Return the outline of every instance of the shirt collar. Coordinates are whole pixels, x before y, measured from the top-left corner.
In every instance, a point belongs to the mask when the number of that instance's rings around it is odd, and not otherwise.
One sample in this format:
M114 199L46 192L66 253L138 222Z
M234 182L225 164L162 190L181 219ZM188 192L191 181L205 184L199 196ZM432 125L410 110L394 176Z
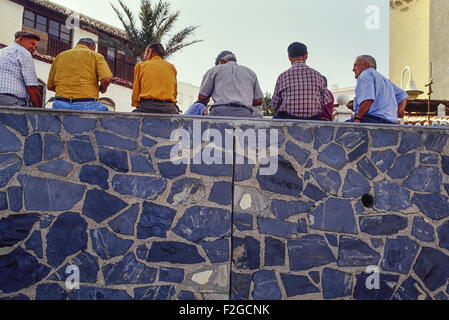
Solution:
M79 48L86 49L90 49L86 46L88 45L81 44L77 44L75 47L75 49L81 49Z
M305 65L305 61L299 61L299 60L295 62L294 61L293 66L300 66Z
M150 61L153 60L161 60L163 59L159 56L154 56L154 57L150 59Z

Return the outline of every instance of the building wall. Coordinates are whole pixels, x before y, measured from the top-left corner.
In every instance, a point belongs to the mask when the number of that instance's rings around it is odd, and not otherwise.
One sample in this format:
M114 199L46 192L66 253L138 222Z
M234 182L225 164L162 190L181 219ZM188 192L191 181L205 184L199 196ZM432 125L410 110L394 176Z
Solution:
M76 46L76 45L80 39L85 38L90 38L94 40L97 44L97 52L98 50L98 39L99 39L98 35L92 33L81 29L79 28L75 28L73 31L73 43L72 47Z
M200 88L189 83L179 82L178 83L178 105L182 112L184 113L198 98Z
M22 25L24 8L21 6L8 0L0 0L0 11L2 16L0 26L0 43L7 45L11 45L14 41L14 34L18 31L22 30Z
M417 1L413 1L407 4L408 10L401 7L390 9L390 80L399 86L401 85L401 77L404 67L409 66L412 68L414 80L418 89L426 92L425 84L428 83L429 75L429 62L430 54L429 50L430 44L430 0L421 0ZM408 72L404 78L404 89L407 84L409 77ZM424 94L419 98L425 98Z

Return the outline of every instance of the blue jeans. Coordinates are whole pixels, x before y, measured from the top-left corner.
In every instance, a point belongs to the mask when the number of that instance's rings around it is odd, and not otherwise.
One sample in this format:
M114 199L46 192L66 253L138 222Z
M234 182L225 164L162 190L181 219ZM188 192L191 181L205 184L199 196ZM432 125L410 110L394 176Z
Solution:
M376 116L366 115L362 117L361 123L375 123L392 124L398 124L395 122L393 122ZM345 121L348 122L354 122L356 118L352 118L352 119Z
M94 111L109 111L109 109L104 105L98 101L82 102L77 102L73 103L61 101L56 100L53 104L53 109L70 110Z

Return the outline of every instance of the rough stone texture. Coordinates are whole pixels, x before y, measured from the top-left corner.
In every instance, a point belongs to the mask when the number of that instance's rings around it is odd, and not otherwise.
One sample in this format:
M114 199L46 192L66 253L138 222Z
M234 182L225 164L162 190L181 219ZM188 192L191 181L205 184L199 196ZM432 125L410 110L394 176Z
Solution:
M38 133L36 133L26 138L25 142L24 157L24 162L26 166L32 166L32 165L42 161L43 153L43 144L41 135Z
M318 157L318 160L322 162L335 169L340 170L346 165L348 161L346 155L345 150L340 146L336 144L330 144L326 149L322 151Z
M399 153L404 154L410 151L418 148L421 147L422 143L422 133L420 132L415 133L413 132L404 132L402 136L401 144L398 150Z
M23 193L22 188L18 187L10 187L9 189L8 187L8 192L9 208L11 211L18 212L22 209L23 203Z
M403 183L404 187L408 188L415 191L424 192L437 193L441 193L442 180L442 176L438 167L419 167L412 171L409 178Z
M122 138L116 135L110 133L98 131L95 131L95 135L97 143L100 146L110 147L122 149L127 150L134 150L138 147L136 141Z
M420 210L423 213L428 217L434 220L440 220L448 216L449 216L449 201L448 203L449 198L443 195L433 194L415 194L412 201Z
M125 235L132 236L134 233L134 226L136 222L140 208L139 209L139 204L134 204L131 208L127 210L122 214L108 223L111 228L116 232L120 234Z
M28 135L28 126L26 116L22 115L18 115L11 113L0 113L0 122L13 129L17 131L24 137ZM1 132L3 129L0 129ZM0 128L4 127L0 126ZM3 133L2 136L3 138Z
M357 198L362 196L370 192L371 188L367 180L362 176L355 171L350 168L347 173L343 187L343 197L348 198Z
M320 292L319 288L313 285L309 278L305 276L300 276L288 274L281 274L281 278L286 291L287 297L291 297L308 294Z
M337 194L339 189L340 189L341 183L341 178L339 173L335 171L322 168L312 169L312 174L317 181L321 188L328 193Z
M164 191L166 187L167 183L165 179L153 177L132 176L128 175L115 175L112 181L112 186L115 191L123 195L130 195L139 198L147 200L154 200L158 198Z
M0 154L0 187L2 188L6 186L10 181L15 174L21 169L22 165L22 160L18 157L16 155L10 154Z
M353 278L351 274L348 274L341 271L327 268L323 269L323 281L322 279L323 287L323 299L331 299L347 297L352 295L352 286Z
M397 158L393 168L388 171L388 174L391 178L396 179L405 178L415 166L416 156L415 154L411 154L407 155L404 155Z
M59 133L61 130L61 122L59 116L55 115L45 114L30 114L28 117L30 122L31 122L32 127L37 131L48 132Z
M423 247L419 256L413 268L415 272L421 280L425 284L427 288L433 291L446 284L449 277L449 256L433 248Z
M20 150L22 146L22 144L18 138L10 131L4 126L0 123L0 135L2 138L0 141L0 153L12 152L16 152Z
M105 190L108 190L109 188L108 182L109 174L108 170L104 168L99 166L94 166L86 165L82 167L79 178L80 178L80 181L88 183L94 185L96 185Z
M198 202L202 200L206 197L206 189L204 185L201 180L189 178L185 178L180 180L173 183L171 191L169 196L167 200L168 203L176 205L182 204L183 205L187 205Z
M362 241L356 238L346 236L342 236L340 239L338 263L338 267L344 267L367 266L376 265L380 259L380 254L373 250L369 245Z
M401 236L394 239L387 239L386 243L385 248L384 258L381 264L381 268L386 271L395 272L397 273L408 274L416 256L418 252L419 247L418 243L405 236Z
M212 263L221 263L229 261L229 243L228 239L222 239L220 240L208 242L206 241L202 243L202 246L207 255L209 259Z
M116 117L118 118L101 118L100 123L103 128L115 133L131 138L136 138L139 136L139 132L140 120L136 119L132 119L124 118Z
M125 254L134 242L132 240L128 240L122 239L118 237L113 233L106 228L96 229L90 230L90 234L93 248L96 253L102 258L106 260L110 259L117 256L121 256Z
M254 287L252 294L253 300L279 300L283 297L279 286L277 282L276 276L274 271L258 271L253 275Z
M237 273L232 273L232 282L231 295L230 299L234 301L239 300L249 300L250 295L251 275L247 274Z
M284 266L285 264L285 244L281 241L270 237L266 237L265 240L265 266Z
M127 203L117 197L98 189L92 189L94 190L89 190L86 194L84 205L82 210L82 214L94 220L99 223L107 219L126 207Z
M358 162L357 167L360 173L366 177L367 178L371 180L378 176L378 172L376 168L370 160L366 157L363 158L363 159Z
M102 163L118 172L122 172L125 173L129 171L128 160L128 154L124 151L117 150L103 147L99 147L99 158Z
M137 261L133 253L129 253L119 262L115 264L107 265L102 268L106 284L108 285L131 284L149 284L154 283L156 277L157 269L149 267L142 263Z
M68 162L64 160L54 160L56 161L52 161L40 166L39 169L40 171L50 173L61 176L62 177L66 177L72 172L73 168L73 166Z
M422 286L412 277L409 277L404 281L394 295L392 299L393 300L430 300L430 298L424 290Z
M374 130L370 132L372 133L371 134L373 146L375 148L379 148L393 146L397 145L398 141L398 132L396 131L382 130Z
M219 181L221 182L215 182L213 186L209 197L209 201L215 202L215 203L226 206L226 205L230 205L232 201L232 184L229 182L223 181Z
M82 252L71 260L70 263L64 266L57 271L49 280L65 281L70 274L65 272L70 265L72 266L76 266L79 268L80 282L83 283L89 283L96 284L99 270L100 269L99 265L98 258L86 252Z
M408 223L406 218L400 216L394 215L386 215L382 216L378 216L360 217L359 223L361 231L368 234L377 236L382 235L393 235L406 228Z
M440 226L437 230L439 241L440 239L439 246L448 250L449 250L449 222L446 222L446 223Z
M309 159L311 152L301 148L295 144L289 141L286 145L286 150L288 154L294 158L299 164L304 165L307 161Z
M435 240L435 231L432 225L425 220L427 219L415 217L413 225L412 235L418 239L425 242L434 242Z
M446 145L449 136L446 134L438 132L429 132L431 133L427 133L427 135L425 139L424 144L427 150L436 152L441 153Z
M176 264L196 264L205 262L204 258L199 255L197 247L183 243L177 242L154 242L148 254L147 261L150 262L168 262Z
M258 221L259 232L262 234L266 234L284 238L291 238L298 232L297 227L295 223L280 221L275 219L260 217L259 216Z
M86 132L91 131L95 129L97 120L96 119L84 118L78 116L70 115L65 115L63 121L64 125L64 129L72 135L79 134Z
M81 164L97 160L89 136L83 135L85 136L77 136L72 139L68 141L68 150L71 161Z
M377 151L372 153L371 161L378 167L380 171L385 172L387 172L392 166L394 162L396 157L395 153L391 150L388 150L384 151Z
M289 218L289 217L297 215L308 212L313 206L313 202L293 201L289 201L273 200L271 206L271 212L278 218L284 220Z
M173 209L166 207L147 202L144 202L141 217L137 227L137 239L146 239L152 237L159 237L166 238L166 233L170 228L172 224L174 217L176 213Z
M255 239L251 237L242 238L234 237L233 242L233 261L237 269L242 270L255 270L259 268L260 264L260 243Z
M329 264L336 261L336 260L331 250L322 236L318 235L309 235L299 239L288 241L288 252L291 271L302 271ZM307 259L302 258L306 256L311 258Z
M44 160L52 160L58 158L64 151L64 145L62 141L59 136L51 135L46 135L44 139Z
M370 278L372 274L367 273L363 273L356 276L356 284L354 290L354 298L357 300L390 300L393 295L399 279L399 275L395 275L380 273L380 285L379 289L368 289L366 285L368 281L368 283L372 283Z
M332 198L327 201L309 214L310 228L319 230L353 234L357 233L356 227L356 223L353 209L349 200L347 200Z
M27 238L30 232L34 225L39 219L39 214L11 215L5 218L0 220L0 248L5 247L12 247L17 243Z
M411 207L413 205L410 201L410 192L394 183L386 180L375 184L374 188L375 190L375 204L376 208L383 210L390 211L398 211L405 210Z

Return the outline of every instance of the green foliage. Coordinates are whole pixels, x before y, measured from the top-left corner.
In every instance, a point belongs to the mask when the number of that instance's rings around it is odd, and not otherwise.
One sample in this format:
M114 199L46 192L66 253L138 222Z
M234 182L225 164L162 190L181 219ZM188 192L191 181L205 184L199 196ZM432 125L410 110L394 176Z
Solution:
M276 115L276 113L272 105L272 94L266 91L264 99L264 104L263 115L267 117L268 117Z

